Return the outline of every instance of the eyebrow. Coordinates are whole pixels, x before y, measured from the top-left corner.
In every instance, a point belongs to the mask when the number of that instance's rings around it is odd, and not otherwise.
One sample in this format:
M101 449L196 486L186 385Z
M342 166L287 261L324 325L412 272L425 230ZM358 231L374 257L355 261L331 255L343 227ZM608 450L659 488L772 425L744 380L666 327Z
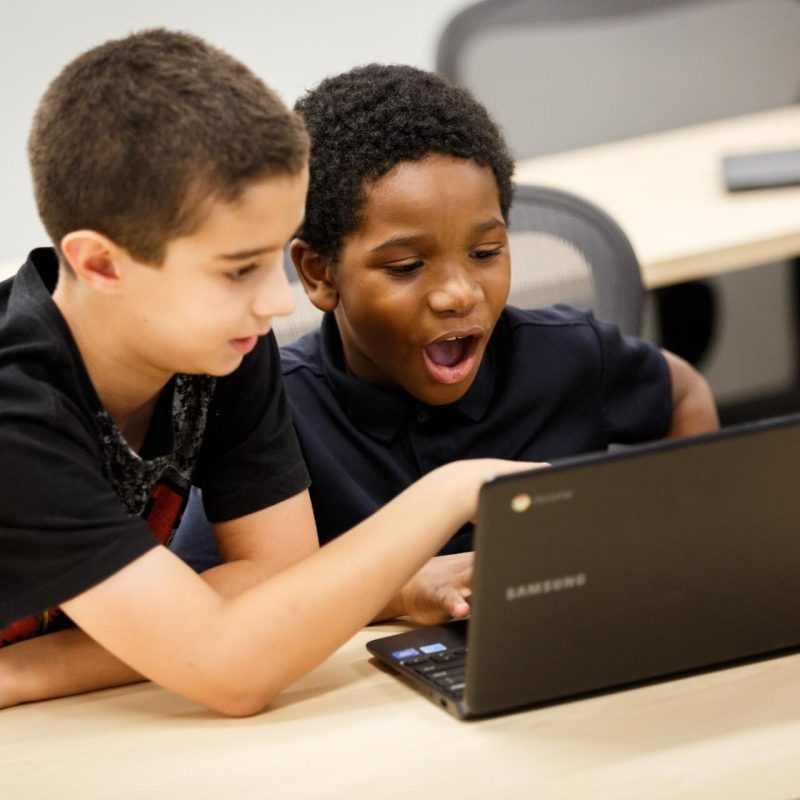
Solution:
M267 252L273 251L279 248L266 246L263 247L240 251L232 253L219 254L215 257L222 260L237 261L261 255Z
M421 235L404 236L400 235L391 238L385 241L371 250L372 253L379 253L396 247L413 246L425 240L430 237Z
M499 228L506 229L506 223L493 217L482 222L476 223L473 227L473 231L477 233L482 232L487 232Z
M430 237L423 235L399 235L389 239L372 249L370 253L379 253L397 247L411 246L416 245ZM500 228L505 229L506 226L504 222L495 218L490 219L477 223L471 228L474 233L481 233L486 232Z

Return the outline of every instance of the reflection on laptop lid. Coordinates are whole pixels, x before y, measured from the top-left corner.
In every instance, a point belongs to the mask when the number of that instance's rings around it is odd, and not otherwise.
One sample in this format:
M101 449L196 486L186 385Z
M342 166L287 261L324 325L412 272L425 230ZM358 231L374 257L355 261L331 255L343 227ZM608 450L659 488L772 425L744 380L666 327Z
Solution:
M706 436L657 443L628 451L563 460L549 468L491 479L482 488L475 534L476 553L471 622L416 630L371 641L368 650L436 703L461 718L487 716L800 647L800 503L800 415L731 428Z

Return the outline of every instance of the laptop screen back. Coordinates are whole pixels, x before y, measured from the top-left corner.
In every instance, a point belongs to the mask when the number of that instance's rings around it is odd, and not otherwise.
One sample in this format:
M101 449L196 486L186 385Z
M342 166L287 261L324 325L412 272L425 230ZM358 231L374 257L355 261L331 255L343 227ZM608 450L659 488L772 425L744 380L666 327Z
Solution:
M565 462L548 469L496 479L483 487L475 536L476 560L465 699L472 714L489 713L760 655L800 645L800 420L792 418L615 455Z

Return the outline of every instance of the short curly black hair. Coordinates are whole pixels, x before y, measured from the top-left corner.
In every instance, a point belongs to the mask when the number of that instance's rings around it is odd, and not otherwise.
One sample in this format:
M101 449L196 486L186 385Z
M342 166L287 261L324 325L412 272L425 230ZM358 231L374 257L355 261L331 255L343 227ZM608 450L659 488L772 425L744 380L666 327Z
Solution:
M499 129L486 110L467 90L452 85L438 75L406 65L368 64L324 80L297 101L295 109L304 119L311 138L310 182L307 199L305 220L298 235L310 247L331 263L337 263L344 238L358 227L367 187L402 162L419 160L434 153L472 160L479 165L491 168L497 183L502 214L507 221L513 190L512 177L514 165Z

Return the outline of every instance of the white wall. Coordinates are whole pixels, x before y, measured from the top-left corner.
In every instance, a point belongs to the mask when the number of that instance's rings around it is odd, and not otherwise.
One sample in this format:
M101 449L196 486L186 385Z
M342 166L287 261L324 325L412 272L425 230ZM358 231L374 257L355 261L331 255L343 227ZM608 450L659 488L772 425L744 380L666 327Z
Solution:
M26 139L34 108L48 83L69 60L95 44L145 27L162 26L186 30L200 35L244 61L290 103L324 77L370 61L407 63L430 69L434 68L436 43L443 28L452 15L471 2L465 0L250 0L65 0L0 0L0 99L2 114L0 137L0 276L21 263L30 248L48 243L35 211L27 166Z

